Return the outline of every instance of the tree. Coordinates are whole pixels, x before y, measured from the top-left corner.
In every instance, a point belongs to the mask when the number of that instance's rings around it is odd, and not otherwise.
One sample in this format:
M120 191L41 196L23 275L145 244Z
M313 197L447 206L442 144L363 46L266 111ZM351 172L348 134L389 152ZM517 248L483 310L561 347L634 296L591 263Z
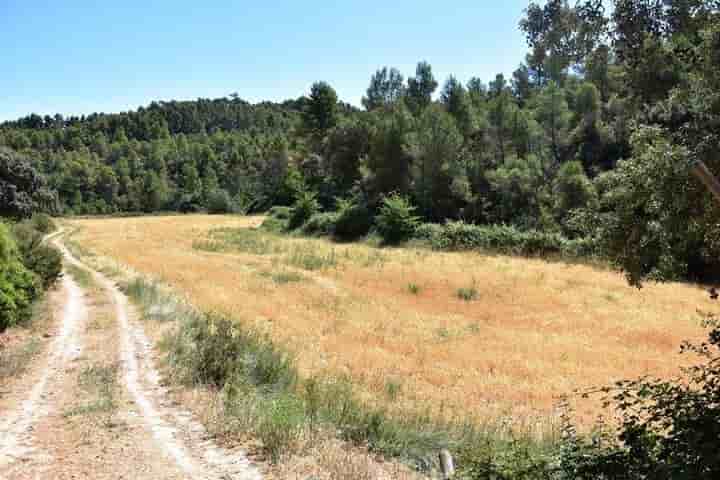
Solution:
M44 180L25 158L8 149L0 148L0 216L15 218L25 218L31 216L34 211L54 211L56 202L55 196L45 188Z
M316 82L312 86L302 117L305 131L309 133L314 140L319 143L327 134L329 130L336 126L338 121L338 110L337 106L338 100L335 90L326 82Z
M393 68L383 67L372 76L370 84L366 92L366 96L362 98L362 103L369 112L379 108L392 106L404 96L404 80L402 75L397 69Z
M441 101L446 108L448 112L454 118L464 135L469 135L475 130L473 111L466 91L463 86L454 76L450 76L447 80L443 88L441 95Z
M408 193L410 184L410 168L412 157L409 151L409 137L412 130L413 118L402 104L398 104L392 110L376 116L373 132L371 136L368 156L366 161L369 175L365 182L369 189L374 201L378 201L381 196L393 192Z
M550 82L548 86L537 96L535 108L535 118L544 131L547 145L550 151L552 162L545 168L551 170L561 164L565 159L568 136L568 130L570 125L571 115L565 96L565 91L554 82Z
M413 165L413 190L416 203L424 217L432 221L441 222L456 215L462 205L469 200L469 183L460 156L463 139L452 117L438 106L432 106L423 113L419 123Z
M432 100L432 94L438 88L438 83L435 79L432 73L432 68L429 63L424 61L419 63L416 68L416 76L408 79L408 86L406 94L406 101L409 108L413 114L417 116L421 114L425 108L429 106Z
M550 81L562 84L569 68L581 63L594 49L604 36L608 21L604 14L603 0L586 0L570 7L567 0L549 0L542 6L534 2L530 3L520 24L521 30L525 32L527 41L532 51L527 57L528 66L534 73L538 85L543 85Z

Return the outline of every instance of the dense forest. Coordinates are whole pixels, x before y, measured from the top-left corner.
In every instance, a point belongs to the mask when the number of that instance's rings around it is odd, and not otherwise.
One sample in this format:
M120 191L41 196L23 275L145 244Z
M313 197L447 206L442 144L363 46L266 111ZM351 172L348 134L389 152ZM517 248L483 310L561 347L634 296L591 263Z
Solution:
M360 209L374 215L391 199L405 201L422 222L509 226L515 232L545 232L567 239L589 239L595 253L605 254L625 268L634 282L641 278L706 277L720 265L720 215L704 189L687 174L693 160L700 159L718 173L718 127L720 123L720 2L696 0L616 0L607 12L601 0L551 0L543 4L530 3L520 23L530 51L509 79L500 73L488 82L474 77L464 84L452 75L440 83L428 62L421 61L407 79L396 68L384 67L372 75L360 109L339 101L330 83L316 82L306 97L281 103L248 104L236 95L213 100L159 102L133 112L72 117L33 115L0 125L0 144L17 165L29 165L43 176L42 209L58 214L103 214L164 211L256 212L311 199L310 212Z

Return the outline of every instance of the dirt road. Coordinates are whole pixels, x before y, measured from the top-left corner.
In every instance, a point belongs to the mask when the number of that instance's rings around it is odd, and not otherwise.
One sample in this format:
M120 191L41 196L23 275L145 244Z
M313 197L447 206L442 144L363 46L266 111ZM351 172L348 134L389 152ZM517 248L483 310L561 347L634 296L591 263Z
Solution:
M203 427L186 411L171 403L153 363L152 346L126 297L111 280L89 268L71 255L61 244L58 236L53 241L63 252L67 264L76 272L77 279L65 274L59 288L50 295L56 320L51 328L49 344L26 373L3 387L9 394L0 398L0 479L218 479L256 480L262 477L241 451L228 451L217 446L208 436Z

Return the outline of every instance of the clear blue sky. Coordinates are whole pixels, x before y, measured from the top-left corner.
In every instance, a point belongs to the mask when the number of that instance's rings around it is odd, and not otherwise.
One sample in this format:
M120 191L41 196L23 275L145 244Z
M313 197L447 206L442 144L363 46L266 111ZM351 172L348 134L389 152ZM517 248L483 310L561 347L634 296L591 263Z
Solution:
M188 99L225 96L233 92L250 101L279 100L305 95L313 81L325 80L335 87L341 99L358 105L373 72L382 65L397 66L406 77L414 72L416 62L424 59L430 62L441 83L451 72L463 81L477 75L487 82L498 72L510 74L523 59L527 49L517 25L528 0L456 0L452 2L417 0L313 1L150 0L94 1L60 0L0 0L0 121L30 114L84 114L97 111L116 112L135 108L155 100Z

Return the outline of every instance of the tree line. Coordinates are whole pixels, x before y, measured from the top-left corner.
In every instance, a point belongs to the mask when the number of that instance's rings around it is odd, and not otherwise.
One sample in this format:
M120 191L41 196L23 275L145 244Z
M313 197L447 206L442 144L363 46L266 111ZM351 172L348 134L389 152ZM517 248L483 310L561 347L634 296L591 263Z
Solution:
M453 219L480 225L509 225L521 231L552 232L569 239L594 239L600 251L624 267L634 282L643 278L706 277L719 266L718 217L702 189L686 176L689 161L699 157L717 172L718 60L718 2L698 0L614 0L612 11L606 11L601 0L550 0L541 5L531 1L520 22L530 50L509 79L501 73L486 83L481 79L436 78L431 65L421 60L407 78L395 68L385 66L372 75L360 109L341 102L329 82L316 82L305 97L280 103L248 104L236 95L212 100L158 102L132 112L67 118L33 115L0 125L0 143L29 159L56 197L53 208L63 214L176 211L246 212L263 211L274 205L292 205L310 192L322 210L333 211L350 201L375 215L392 193L407 200L422 221L440 223Z

